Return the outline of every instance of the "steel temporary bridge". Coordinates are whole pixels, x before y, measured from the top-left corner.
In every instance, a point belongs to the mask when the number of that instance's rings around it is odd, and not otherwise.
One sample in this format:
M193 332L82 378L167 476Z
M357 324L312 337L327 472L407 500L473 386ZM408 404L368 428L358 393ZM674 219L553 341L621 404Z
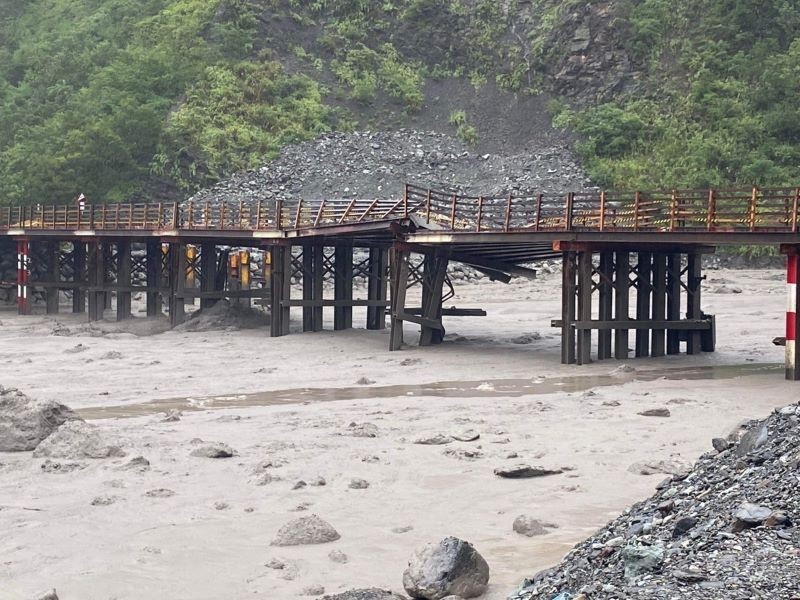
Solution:
M420 345L440 343L443 337L442 317L485 314L481 310L446 308L449 261L462 262L506 283L513 276L535 276L529 264L553 256L562 258L562 315L551 324L561 329L562 362L584 364L593 359L629 358L631 334L634 339L634 356L647 356L714 351L715 319L701 310L701 257L721 245L773 245L787 255L786 377L800 380L800 365L795 359L797 289L800 209L800 188L681 190L624 193L603 191L504 197L468 196L408 185L398 199L231 201L0 206L0 251L17 252L16 296L20 313L31 312L33 290L43 290L48 314L59 311L59 292L70 291L73 312L88 312L89 320L100 320L115 298L117 319L130 318L132 293L146 294L148 316L159 315L165 306L173 325L183 321L185 301L199 298L201 310L222 299L261 299L269 307L271 336L288 335L290 309L303 308L303 331L322 330L324 307L334 309L334 330L351 328L353 306L367 306L367 329L384 329L388 313L391 325L390 348L402 347L404 321L421 326ZM264 287L252 286L248 251L230 250L252 248L265 252ZM368 299L353 299L353 280L360 275L367 279ZM406 290L412 285L422 286L421 307L406 306ZM324 298L325 276L334 279L333 298ZM300 280L303 298L292 298L292 277Z

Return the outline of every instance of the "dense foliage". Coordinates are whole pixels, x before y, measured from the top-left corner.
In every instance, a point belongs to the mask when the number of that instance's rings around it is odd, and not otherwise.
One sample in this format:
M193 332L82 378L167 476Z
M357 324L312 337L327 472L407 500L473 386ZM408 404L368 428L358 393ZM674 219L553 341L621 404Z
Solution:
M466 77L478 90L489 81L515 93L536 93L546 88L571 32L570 12L584 5L576 0L446 0L26 0L0 0L0 202L67 201L82 192L97 200L182 195L275 154L284 144L362 123L380 123L383 109L395 124L424 105L424 84L428 78ZM793 0L618 0L612 4L622 41L640 75L637 88L596 107L560 105L555 120L581 134L580 150L591 175L601 185L627 187L792 183L800 182L800 41L797 37L800 11ZM451 125L463 140L475 144L476 130L461 106L452 106Z

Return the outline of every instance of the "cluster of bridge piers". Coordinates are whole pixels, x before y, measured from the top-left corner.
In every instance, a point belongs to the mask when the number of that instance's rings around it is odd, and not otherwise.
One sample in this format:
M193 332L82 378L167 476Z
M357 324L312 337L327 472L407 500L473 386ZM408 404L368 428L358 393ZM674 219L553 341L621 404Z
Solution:
M353 328L353 307L366 307L366 329L379 330L390 324L390 350L402 348L404 323L420 326L420 346L441 343L444 337L443 317L486 315L481 309L444 308L444 303L454 295L447 268L456 253L446 245L423 248L396 241L359 245L351 243L268 243L251 250L236 250L218 240L186 241L120 237L63 240L42 237L17 239L17 301L20 314L31 313L33 289L43 296L46 313L53 314L60 310L60 292L70 292L72 312L87 313L90 321L100 320L113 308L119 321L132 317L132 296L142 294L146 300L146 316L168 315L173 327L185 321L187 305L199 300L199 310L208 309L221 299L250 304L254 300L269 309L269 333L274 337L290 334L290 309L302 308L302 331L323 330L323 309L333 308L333 330ZM695 244L685 245L555 242L552 249L562 257L562 315L550 324L561 330L561 362L581 365L596 360L673 355L684 350L688 355L715 350L715 319L702 310L702 256L715 248ZM797 245L785 245L789 298L786 320L786 378L800 380L795 344L800 334L800 323L796 317L800 258ZM407 306L407 289L420 286L420 306ZM365 284L358 298L353 295L357 280Z

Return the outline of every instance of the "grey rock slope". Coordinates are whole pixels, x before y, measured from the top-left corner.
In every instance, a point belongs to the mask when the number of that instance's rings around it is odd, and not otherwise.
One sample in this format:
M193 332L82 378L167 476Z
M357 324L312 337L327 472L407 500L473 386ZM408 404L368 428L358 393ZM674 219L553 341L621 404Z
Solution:
M32 399L20 391L12 388L7 389L0 386L0 451L4 452L32 450L67 420L81 420L71 409L64 405L54 401L43 401Z
M590 538L574 548L560 564L527 580L509 600L632 599L708 600L750 598L796 598L800 592L800 530L793 525L800 520L800 496L798 490L800 459L800 406L792 405L775 412L763 422L752 422L745 436L732 435L729 448L704 454L687 475L677 475L662 483L654 496L634 506Z

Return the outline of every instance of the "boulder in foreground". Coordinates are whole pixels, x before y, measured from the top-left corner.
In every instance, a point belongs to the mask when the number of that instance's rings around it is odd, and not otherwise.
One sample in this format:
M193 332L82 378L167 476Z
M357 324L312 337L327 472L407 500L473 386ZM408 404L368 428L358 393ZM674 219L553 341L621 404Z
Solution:
M480 596L486 591L489 579L489 567L485 560L470 543L454 537L448 537L436 544L429 544L416 550L412 556L403 577L403 584L408 594L413 598L429 600L441 600L453 594L466 599Z
M46 438L65 422L71 420L82 420L71 409L64 405L54 401L43 401L35 400L14 389L5 389L0 386L0 451L5 452L27 451L34 450L39 443Z
M338 594L324 596L321 600L403 600L403 598L389 591L376 588L366 588L343 592Z
M318 544L328 543L340 539L339 533L328 523L315 514L309 516L296 519L286 524L280 528L271 544L274 546L288 546Z
M62 425L53 433L38 445L33 453L34 457L66 458L70 459L91 458L95 459L125 456L125 452L119 447L107 443L100 434L95 426L90 425L83 421L68 421Z

